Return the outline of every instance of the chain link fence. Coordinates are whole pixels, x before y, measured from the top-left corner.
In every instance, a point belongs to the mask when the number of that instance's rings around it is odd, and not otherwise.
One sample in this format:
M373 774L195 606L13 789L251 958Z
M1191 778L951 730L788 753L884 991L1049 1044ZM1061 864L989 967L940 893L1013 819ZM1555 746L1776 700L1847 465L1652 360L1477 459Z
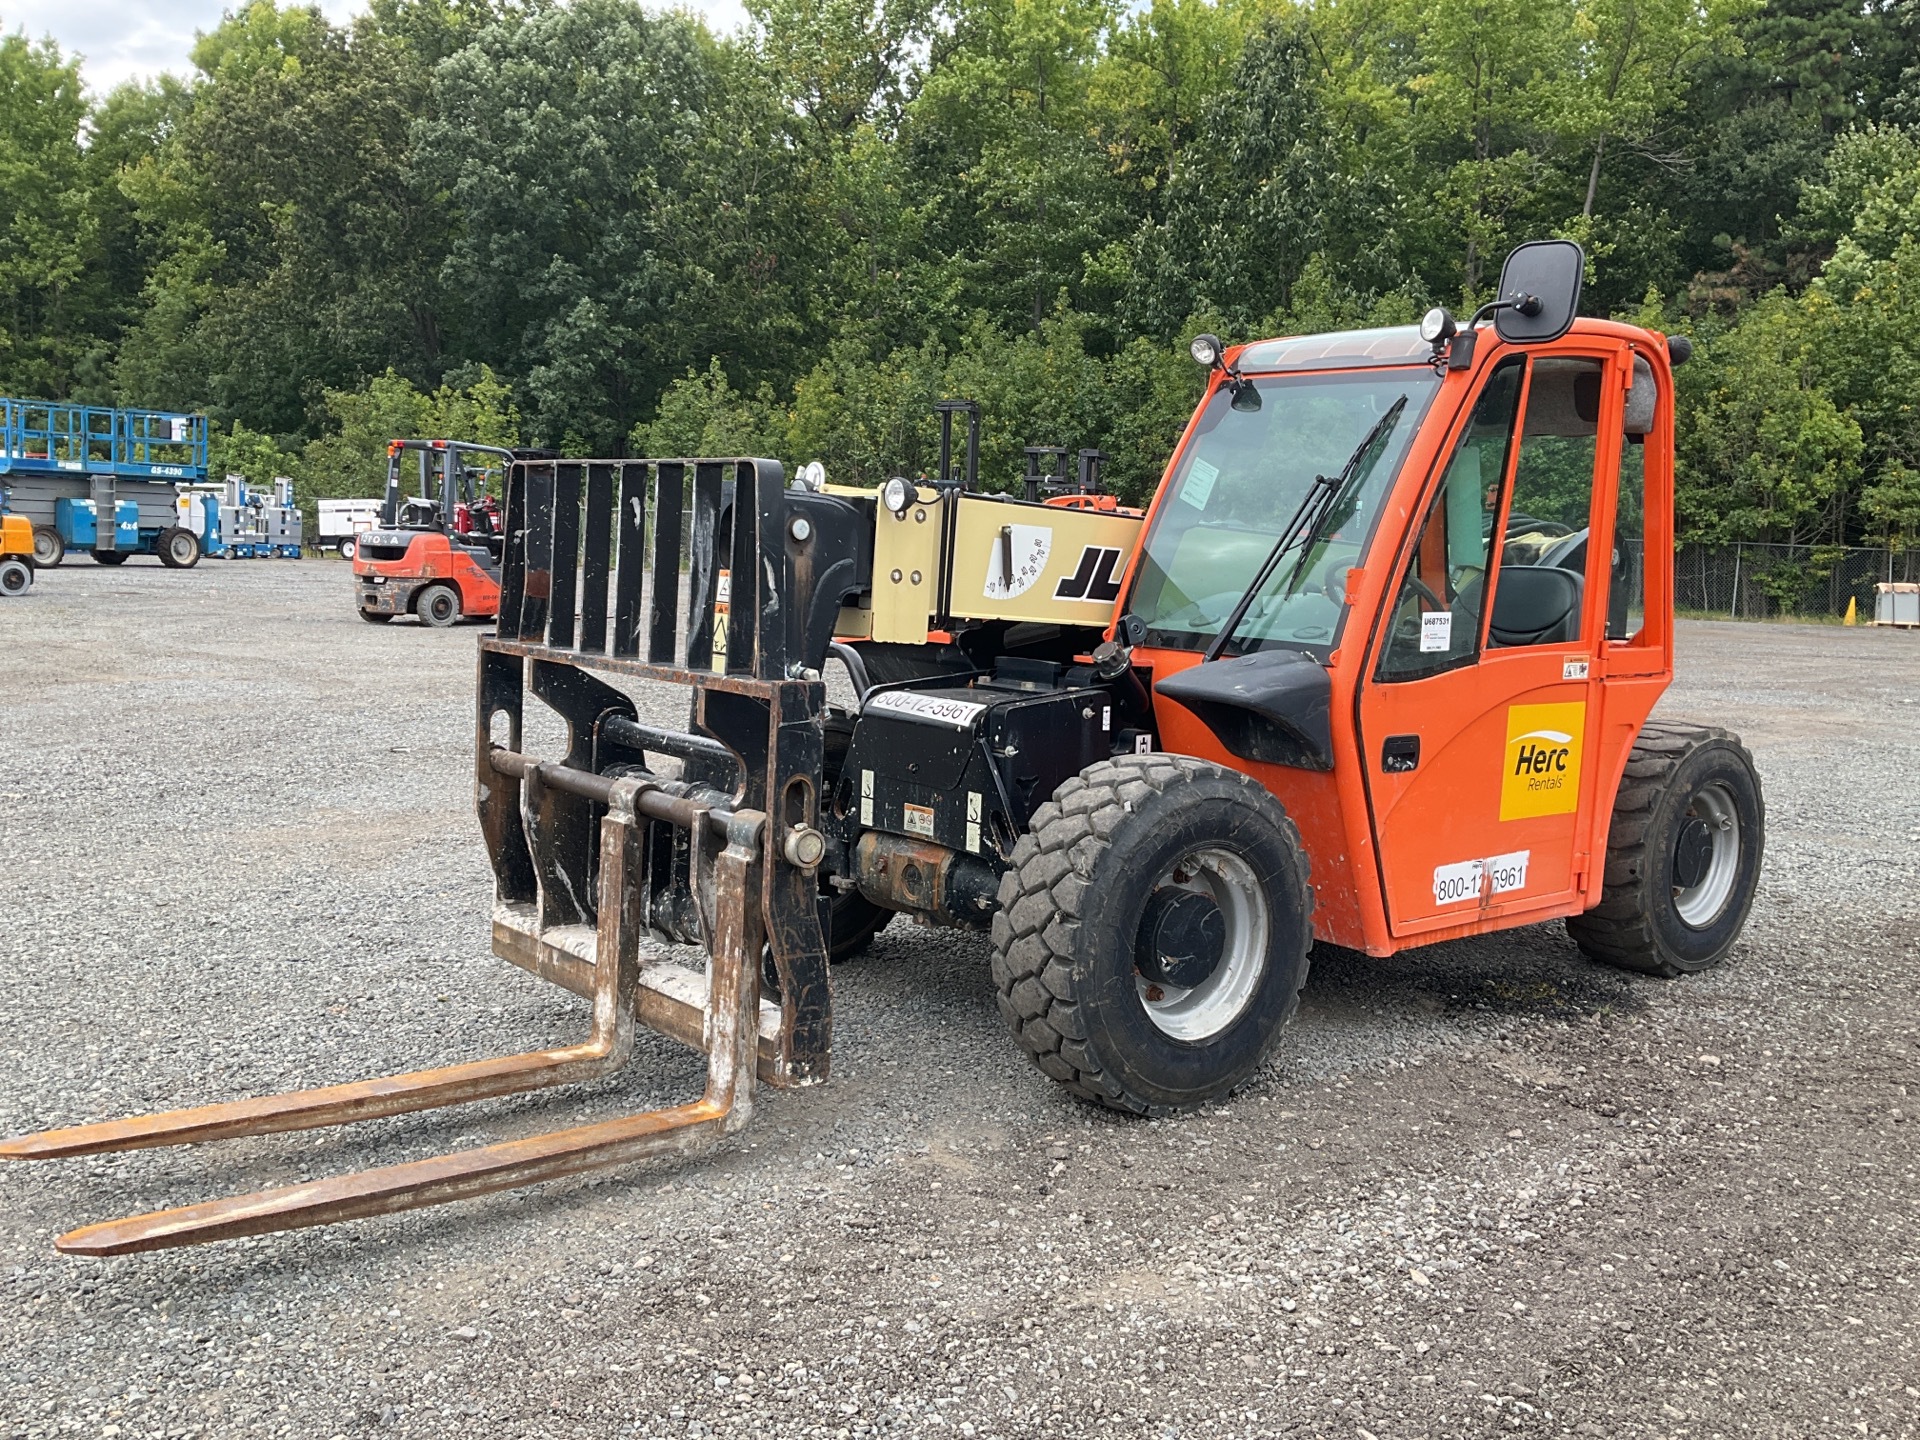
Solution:
M1836 619L1844 617L1851 600L1862 623L1873 618L1877 584L1884 582L1920 582L1920 550L1741 542L1727 545L1682 544L1675 555L1675 604L1682 614L1739 619Z

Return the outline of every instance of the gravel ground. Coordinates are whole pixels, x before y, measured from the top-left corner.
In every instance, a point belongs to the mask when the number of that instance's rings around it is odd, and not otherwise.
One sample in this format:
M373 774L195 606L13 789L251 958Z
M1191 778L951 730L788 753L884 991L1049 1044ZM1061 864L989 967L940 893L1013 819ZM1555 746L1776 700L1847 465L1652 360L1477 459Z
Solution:
M982 942L897 924L837 979L836 1079L825 1089L767 1096L745 1137L718 1161L679 1171L622 1171L402 1217L105 1263L57 1257L50 1236L85 1221L418 1156L683 1098L698 1084L696 1057L649 1036L625 1076L593 1088L324 1132L0 1170L0 1436L1014 1436L1913 1435L1920 1430L1916 965L1920 930L1920 636L1885 631L1685 624L1680 679L1663 710L1742 730L1763 770L1772 829L1758 913L1730 962L1708 977L1663 984L1586 965L1556 925L1374 961L1321 948L1302 1015L1268 1068L1228 1105L1176 1121L1128 1122L1077 1105L1024 1061L994 1012ZM362 626L337 562L211 564L180 574L137 562L115 572L69 564L0 610L0 1054L0 1131L12 1132L514 1051L580 1035L583 1007L488 954L489 877L469 801L473 632Z

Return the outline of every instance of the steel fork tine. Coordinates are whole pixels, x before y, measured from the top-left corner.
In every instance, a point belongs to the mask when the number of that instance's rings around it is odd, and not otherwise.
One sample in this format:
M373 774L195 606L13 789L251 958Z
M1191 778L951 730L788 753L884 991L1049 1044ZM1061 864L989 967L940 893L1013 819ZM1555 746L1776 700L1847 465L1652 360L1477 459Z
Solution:
M592 1033L585 1043L388 1077L36 1133L0 1141L0 1159L53 1159L325 1127L596 1079L620 1069L632 1051L633 997L639 966L637 919L624 899L628 846L637 824L631 803L640 782L626 782L602 824L600 910L595 960Z
M750 1119L758 1033L759 962L766 928L758 904L761 870L758 817L735 830L714 864L718 886L745 902L718 907L709 973L708 1075L704 1095L693 1103L389 1167L82 1227L55 1240L65 1253L105 1256L147 1251L313 1226L434 1205L592 1169L671 1154L689 1156L712 1148ZM631 994L620 1012L631 1015ZM619 965L631 977L638 966Z

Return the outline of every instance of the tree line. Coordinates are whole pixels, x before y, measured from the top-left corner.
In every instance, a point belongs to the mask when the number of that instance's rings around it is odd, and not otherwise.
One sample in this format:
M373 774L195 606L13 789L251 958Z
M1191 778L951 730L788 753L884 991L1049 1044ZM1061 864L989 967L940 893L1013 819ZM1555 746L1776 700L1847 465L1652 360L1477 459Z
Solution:
M1584 308L1694 335L1696 360L1680 372L1680 517L1687 539L1920 544L1920 0L756 0L740 34L622 0L379 0L345 28L310 7L253 0L196 41L192 73L88 95L79 59L16 31L0 42L0 391L46 398L209 411L219 467L295 475L306 495L372 493L389 435L438 433L596 454L768 453L858 482L931 464L934 399L964 395L985 404L985 479L1010 484L1026 443L1102 448L1123 495L1151 490L1199 391L1184 340L1203 328L1235 339L1410 320L1435 301L1464 309L1487 297L1508 247L1546 234L1578 238L1593 262Z

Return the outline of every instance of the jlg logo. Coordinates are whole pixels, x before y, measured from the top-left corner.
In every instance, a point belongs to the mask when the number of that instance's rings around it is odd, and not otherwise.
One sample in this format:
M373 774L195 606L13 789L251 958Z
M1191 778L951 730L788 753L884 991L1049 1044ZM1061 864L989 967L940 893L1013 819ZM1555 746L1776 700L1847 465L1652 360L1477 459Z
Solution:
M1112 604L1118 598L1120 586L1116 574L1123 552L1118 548L1089 545L1083 549L1075 572L1059 582L1054 595L1054 599L1075 600Z
M1578 803L1581 748L1585 722L1585 702L1509 707L1502 780L1500 818L1506 820L1574 812Z

